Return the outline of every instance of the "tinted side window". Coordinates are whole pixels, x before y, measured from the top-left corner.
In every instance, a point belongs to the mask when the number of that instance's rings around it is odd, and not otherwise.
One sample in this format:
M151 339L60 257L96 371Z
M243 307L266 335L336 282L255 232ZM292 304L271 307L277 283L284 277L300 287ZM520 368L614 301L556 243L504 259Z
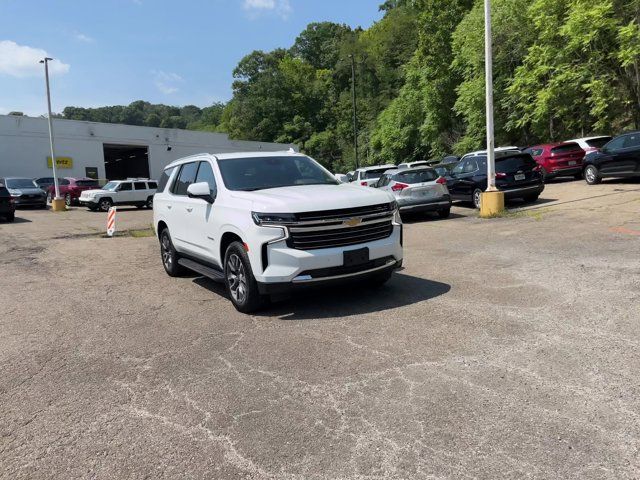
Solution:
M134 189L137 190L146 190L147 188L146 183L144 182L134 182Z
M626 136L621 136L616 138L615 138L608 143L606 145L607 150L617 150L622 149L626 139Z
M528 148L530 149L526 149L525 152L531 154L533 157L537 157L543 154L543 149L541 148Z
M640 134L636 133L634 134L626 135L623 148L630 148L639 147L640 145Z
M468 160L465 164L464 171L466 173L472 173L479 169L478 168L476 160Z
M165 170L163 172L159 180L157 187L157 191L159 192L163 192L168 182L171 175L175 169L177 167L173 167Z
M131 191L132 189L132 184L129 182L123 182L125 183L121 183L119 188L118 191Z
M156 182L148 182L148 188L151 189L157 189L158 186Z
M194 183L198 167L198 163L194 162L183 164L176 180L173 186L172 192L176 195L181 195L186 196L188 186Z
M215 179L211 165L207 162L203 161L204 162L200 162L197 175L195 182L197 183L202 182L207 182L212 196L215 196L217 192L217 188Z

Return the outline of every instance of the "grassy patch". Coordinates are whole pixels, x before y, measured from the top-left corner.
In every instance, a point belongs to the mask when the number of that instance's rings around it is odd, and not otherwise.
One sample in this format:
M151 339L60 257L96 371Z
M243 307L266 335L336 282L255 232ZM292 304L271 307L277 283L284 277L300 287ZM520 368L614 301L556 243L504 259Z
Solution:
M521 210L515 211L505 210L497 214L491 216L490 218L531 218L537 221L542 220L546 214L550 213L550 209L535 209L533 210Z
M155 231L151 228L145 228L147 229L143 229L129 230L124 233L129 235L130 236L136 238L142 238L151 237L155 236Z

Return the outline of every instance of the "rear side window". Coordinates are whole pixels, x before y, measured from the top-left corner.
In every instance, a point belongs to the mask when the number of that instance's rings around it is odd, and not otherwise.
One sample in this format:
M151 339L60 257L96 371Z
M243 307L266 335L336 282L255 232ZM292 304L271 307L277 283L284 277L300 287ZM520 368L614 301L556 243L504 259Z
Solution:
M157 189L158 185L156 182L148 182L148 188L151 189Z
M414 171L410 170L400 173L396 175L396 180L400 182L408 184L412 184L428 182L436 180L439 177L436 171L432 169L426 169L424 170L418 170Z
M606 144L607 149L610 150L614 150L614 151L619 149L624 148L624 145L626 138L625 136L620 136L615 138Z
M98 187L98 181L96 180L78 180L77 182L76 180L76 185L82 187Z
M520 155L516 156L512 156L496 159L496 170L503 173L514 172L521 170L528 170L532 169L537 166L537 164L530 155Z
M640 133L636 133L634 134L626 135L623 148L628 148L639 147L640 145Z
M542 155L543 153L543 149L541 148L531 148L524 151L527 153L528 153L534 157L537 157Z
M361 179L373 179L378 178L389 168L384 168L386 169L370 170L362 172L361 173Z
M172 174L176 167L172 167L164 170L159 180L157 187L157 191L161 193L162 192L163 192Z
M562 144L552 148L551 151L552 153L559 154L573 152L577 151L581 149L577 143L566 143Z
M195 161L190 163L183 164L176 180L173 185L172 194L186 196L188 186L195 182L198 165Z
M588 146L600 149L607 143L611 140L611 137L602 137L600 138L587 140L586 142Z
M132 189L132 184L129 182L124 182L126 183L121 183L119 188L118 191L131 191Z
M146 190L147 188L146 183L144 182L134 182L134 189L137 190Z

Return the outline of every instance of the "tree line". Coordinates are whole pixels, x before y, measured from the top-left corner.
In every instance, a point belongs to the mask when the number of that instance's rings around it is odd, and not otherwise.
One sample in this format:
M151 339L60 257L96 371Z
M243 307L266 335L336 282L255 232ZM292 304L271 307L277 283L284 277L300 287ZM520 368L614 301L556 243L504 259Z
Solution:
M229 132L232 138L295 143L335 172L354 168L351 86L351 57L355 61L358 137L361 164L418 160L481 148L485 141L483 0L388 0L380 6L384 17L366 30L328 22L310 23L290 48L253 52L242 59L234 70L233 97L226 105L218 104L202 109L194 106L176 107L135 102L128 106L87 109L68 107L63 113L66 118ZM493 0L494 85L496 144L530 145L540 141L557 141L580 135L616 132L632 128L640 129L640 0Z

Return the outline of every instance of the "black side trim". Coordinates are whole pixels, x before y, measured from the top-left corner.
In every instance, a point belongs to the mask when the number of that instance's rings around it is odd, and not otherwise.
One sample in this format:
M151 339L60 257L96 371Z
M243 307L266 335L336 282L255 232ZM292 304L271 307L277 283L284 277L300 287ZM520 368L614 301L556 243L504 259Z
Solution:
M211 268L200 263L194 261L187 258L179 258L178 263L182 266L196 272L213 280L221 282L224 281L224 274L220 270Z
M268 243L264 243L261 248L261 254L262 270L263 272L267 269L268 265Z

